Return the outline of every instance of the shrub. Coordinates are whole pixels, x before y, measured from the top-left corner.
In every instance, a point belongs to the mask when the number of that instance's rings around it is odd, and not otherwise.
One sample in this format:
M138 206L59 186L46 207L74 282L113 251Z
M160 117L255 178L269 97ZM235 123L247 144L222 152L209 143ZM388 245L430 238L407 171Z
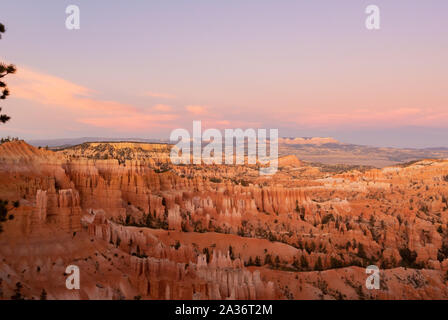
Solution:
M437 259L441 262L445 259L448 258L448 245L445 243L443 243L441 248L438 251Z
M47 300L47 293L45 289L42 289L41 295L40 296L40 300Z
M401 264L404 267L411 267L415 265L415 262L417 257L417 253L414 251L412 251L408 248L403 248L399 250L399 253L402 259Z
M11 297L12 300L24 300L23 296L21 292L22 287L23 287L21 283L19 282L17 282L16 285L16 287L14 291L14 295L12 296Z
M206 256L206 260L208 264L210 261L210 253L208 248L206 246L203 250L203 254L207 255Z
M317 271L322 271L323 269L323 267L321 257L318 257L318 259L314 267L314 270Z
M1 222L5 222L7 219L7 215L8 211L6 207L8 203L8 201L6 200L0 200L0 234L3 230L1 223Z
M277 255L275 259L275 263L274 261L276 267L278 267L280 264L280 259L278 255Z
M358 246L358 254L357 254L360 258L365 259L367 259L367 255L366 254L362 243L359 243Z
M270 254L266 254L264 262L265 265L272 265L272 258Z
M337 258L331 257L330 260L331 268L339 268L343 267L343 263L339 260Z
M331 221L334 221L335 220L333 214L328 214L322 218L322 224L326 224Z
M229 255L231 259L231 260L235 260L235 255L234 253L233 248L230 244L229 247Z
M302 269L307 270L309 266L308 262L304 255L303 254L300 258L300 265Z

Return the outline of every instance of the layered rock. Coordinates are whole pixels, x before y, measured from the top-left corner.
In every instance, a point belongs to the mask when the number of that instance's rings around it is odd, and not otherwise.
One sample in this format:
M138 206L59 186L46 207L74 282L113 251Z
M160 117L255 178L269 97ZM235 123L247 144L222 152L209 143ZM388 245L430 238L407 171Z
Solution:
M448 269L448 161L425 160L410 165L334 174L310 167L293 157L283 157L281 170L273 177L260 177L256 166L172 166L168 160L168 146L123 143L109 144L89 144L57 152L34 148L22 142L0 144L0 199L8 201L8 220L2 224L3 231L0 235L0 272L4 295L13 292L16 281L27 284L23 289L28 298L37 297L44 287L50 298L113 299L140 297L150 299L198 299L345 298L447 298L445 273ZM374 293L358 288L366 278L363 267L373 263L385 271L384 288ZM80 293L66 292L64 270L68 264L80 265L85 283ZM56 271L60 276L51 278Z

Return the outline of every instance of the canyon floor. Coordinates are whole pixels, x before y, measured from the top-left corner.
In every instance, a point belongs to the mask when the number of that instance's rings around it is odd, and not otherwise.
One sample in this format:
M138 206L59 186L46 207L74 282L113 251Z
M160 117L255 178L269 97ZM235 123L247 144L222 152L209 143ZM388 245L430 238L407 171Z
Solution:
M302 299L448 299L448 160L430 159L378 168L327 170L324 166L302 161L293 154L285 154L279 160L279 170L274 176L259 176L257 165L232 166L208 165L172 165L169 158L170 146L165 144L128 142L89 142L55 151L34 147L20 140L0 144L0 299ZM375 265L380 269L380 289L366 288L366 266ZM68 290L66 268L70 265L78 266L80 271L80 290Z

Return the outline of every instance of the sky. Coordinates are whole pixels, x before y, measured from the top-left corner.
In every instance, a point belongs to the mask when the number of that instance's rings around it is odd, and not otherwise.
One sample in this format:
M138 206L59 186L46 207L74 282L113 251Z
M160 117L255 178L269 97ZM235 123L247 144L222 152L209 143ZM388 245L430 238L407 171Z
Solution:
M448 147L448 0L342 0L338 1L304 0L237 0L200 1L196 0L157 1L17 0L1 2L0 20L8 29L0 41L0 61L17 64L18 72L6 78L12 95L0 105L12 118L6 125L0 125L0 136L16 136L27 139L70 138L91 136L118 138L134 137L168 139L172 129L184 128L192 132L192 120L201 120L203 128L278 128L280 137L331 136L344 142L380 146L407 147ZM381 22L380 30L369 30L365 27L366 7L371 4L379 6ZM80 30L68 30L65 25L67 5L76 4L80 10Z

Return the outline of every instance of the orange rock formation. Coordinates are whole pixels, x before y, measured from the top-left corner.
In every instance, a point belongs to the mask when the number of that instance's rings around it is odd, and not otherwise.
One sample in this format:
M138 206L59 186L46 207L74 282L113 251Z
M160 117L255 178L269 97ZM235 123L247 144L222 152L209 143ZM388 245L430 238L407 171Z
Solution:
M279 170L273 177L259 176L257 166L172 166L169 161L169 146L157 144L109 143L88 143L56 152L34 148L21 141L0 144L0 199L7 200L7 220L1 224L3 230L0 234L0 298L10 299L20 282L22 297L38 299L44 289L48 299L362 299L447 299L448 242L448 161L426 160L407 166L398 166L361 172L350 171L339 174L326 173L302 163L294 155L279 159ZM65 285L67 265L78 265L81 273L81 290L68 290ZM365 268L376 264L381 270L381 289L367 290Z

